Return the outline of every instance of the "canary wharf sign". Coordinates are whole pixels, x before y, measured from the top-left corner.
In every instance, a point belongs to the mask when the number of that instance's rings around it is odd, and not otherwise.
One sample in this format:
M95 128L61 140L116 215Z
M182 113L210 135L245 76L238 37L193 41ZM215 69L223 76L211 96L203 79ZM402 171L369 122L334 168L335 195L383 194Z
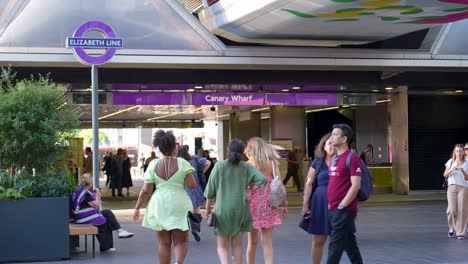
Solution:
M66 46L73 49L74 56L82 63L92 65L101 65L107 63L115 55L117 48L122 48L123 44L122 39L118 39L112 28L108 25L100 21L88 21L77 28L72 37L66 38ZM107 49L103 54L95 56L87 53L85 49ZM98 31L104 38L89 38L85 37L85 34L91 31Z

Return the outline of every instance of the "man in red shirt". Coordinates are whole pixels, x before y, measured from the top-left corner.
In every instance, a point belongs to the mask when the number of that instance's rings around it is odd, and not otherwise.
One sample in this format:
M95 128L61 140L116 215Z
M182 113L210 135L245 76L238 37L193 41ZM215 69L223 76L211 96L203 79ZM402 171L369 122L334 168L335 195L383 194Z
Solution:
M333 159L329 171L329 182L327 192L329 215L329 220L331 227L331 233L329 239L329 247L327 264L339 264L343 252L345 250L352 264L356 264L363 263L362 258L356 240L355 232L356 230L354 221L356 217L358 209L358 205L357 194L360 188L362 170L360 161L358 155L352 154L349 169L346 165L346 160L350 152L348 145L352 141L353 133L351 127L345 124L335 124L332 133L330 140L338 152Z

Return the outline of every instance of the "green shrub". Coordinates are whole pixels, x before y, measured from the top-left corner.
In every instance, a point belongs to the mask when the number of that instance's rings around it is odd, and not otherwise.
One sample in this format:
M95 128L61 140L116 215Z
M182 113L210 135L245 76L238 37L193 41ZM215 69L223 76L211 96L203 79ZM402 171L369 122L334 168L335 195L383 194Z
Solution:
M10 69L1 68L0 75L0 131L0 171L4 180L0 180L0 199L12 199L25 198L33 196L41 197L60 196L70 192L70 176L63 172L69 152L67 139L74 129L79 127L78 115L70 106L64 91L56 84L52 82L46 77L40 76L22 80L16 80Z

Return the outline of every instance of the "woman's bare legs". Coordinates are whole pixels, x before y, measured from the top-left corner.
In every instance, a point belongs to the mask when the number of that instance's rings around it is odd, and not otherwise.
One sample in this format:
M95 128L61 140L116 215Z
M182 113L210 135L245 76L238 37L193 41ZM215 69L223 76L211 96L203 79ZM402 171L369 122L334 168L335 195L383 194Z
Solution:
M273 232L273 228L266 228L261 230L261 240L263 252L264 259L264 263L267 264L273 264L274 262L274 255L272 243Z
M175 260L178 264L182 264L183 263L187 253L188 249L188 231L184 231L177 229L173 229L175 230L171 230L172 238L174 246L174 252Z
M170 264L171 260L171 235L170 231L162 230L164 231L157 231L158 249L159 263L162 264Z
M311 246L312 262L314 264L320 264L323 253L323 249L326 242L328 236L324 235L312 235L312 248Z
M248 240L247 247L246 258L247 264L254 264L255 262L256 252L258 244L258 232L255 228L253 231L248 233Z
M232 262L234 264L242 264L242 244L243 232L241 232L236 235L231 237L231 241L232 253L233 257Z
M217 251L219 259L221 264L229 264L229 256L230 256L229 252L229 248L231 237L217 237Z

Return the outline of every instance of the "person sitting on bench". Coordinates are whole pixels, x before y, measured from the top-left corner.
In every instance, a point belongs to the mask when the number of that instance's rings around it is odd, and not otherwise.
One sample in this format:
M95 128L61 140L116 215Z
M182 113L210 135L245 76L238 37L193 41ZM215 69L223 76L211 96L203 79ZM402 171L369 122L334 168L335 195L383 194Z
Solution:
M72 196L73 206L73 212L75 223L80 224L92 224L98 228L98 233L97 238L100 244L100 251L113 251L117 250L113 246L113 231L118 231L118 238L130 238L135 234L122 229L113 212L109 210L100 210L100 194L98 189L94 190L89 178L83 177L80 182L79 186Z

